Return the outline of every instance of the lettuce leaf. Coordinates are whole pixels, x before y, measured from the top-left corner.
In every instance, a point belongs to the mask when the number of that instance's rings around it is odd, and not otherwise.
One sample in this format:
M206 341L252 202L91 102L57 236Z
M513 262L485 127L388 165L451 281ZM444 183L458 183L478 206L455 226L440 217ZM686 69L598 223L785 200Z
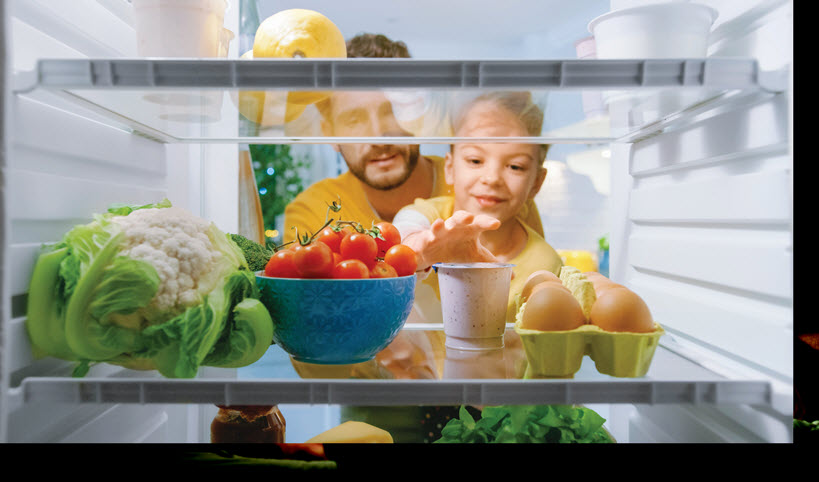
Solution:
M273 324L268 311L258 299L246 298L234 307L232 325L223 330L223 335L217 343L213 350L202 363L207 366L230 368L236 368L246 366L260 359L271 345L273 333Z
M158 203L152 203L143 205L120 203L113 203L108 207L107 211L109 214L125 216L136 210L142 209L159 208L167 208L172 206L170 201L166 198Z
M104 361L137 348L138 330L126 328L105 322L111 313L111 297L123 296L123 287L125 287L124 296L132 299L121 300L127 305L119 308L129 313L147 304L154 295L158 286L158 278L154 269L145 263L133 262L114 261L119 249L123 234L116 224L108 222L95 222L72 229L65 237L70 252L64 263L63 270L69 298L65 313L65 336L71 351L80 359ZM95 318L94 314L102 314L106 320ZM135 266L139 266L138 270L132 271Z
M64 283L59 273L63 262L68 255L68 248L64 246L44 250L36 261L30 284L27 302L27 318L26 329L32 344L34 352L39 356L49 355L68 360L75 360L76 357L68 345L65 335L65 307L67 298L64 293Z
M442 437L433 443L613 443L603 427L605 419L591 409L564 405L521 405L519 406L507 406L485 407L482 411L480 419L476 421L462 405L458 419L450 420L442 431Z

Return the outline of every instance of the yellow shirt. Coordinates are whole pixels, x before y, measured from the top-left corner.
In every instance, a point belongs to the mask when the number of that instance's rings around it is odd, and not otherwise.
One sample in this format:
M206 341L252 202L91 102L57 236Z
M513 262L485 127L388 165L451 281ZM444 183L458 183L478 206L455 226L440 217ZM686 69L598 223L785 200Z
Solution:
M508 263L516 265L513 269L514 275L511 284L507 312L507 323L513 323L515 319L515 296L522 291L526 279L534 272L540 270L548 270L558 275L563 262L557 252L546 242L544 238L530 227L518 215L517 219L526 230L527 234L527 241L522 251ZM416 291L415 309L425 322L441 322L441 316L440 295L437 274L432 270L426 278L417 284ZM437 219L447 219L454 213L454 196L443 196L425 200L417 199L414 204L403 209L414 209L426 217L430 224Z
M339 213L330 213L331 219L360 222L366 229L370 227L372 222L378 223L384 220L374 210L370 204L359 180L348 171L335 178L327 178L316 182L299 194L285 209L283 242L287 243L296 239L296 231L291 227L296 226L300 235L307 233L313 234L326 222L328 206L335 201L342 205ZM435 165L435 173L432 198L452 194L452 186L445 183L444 158L436 156L426 156ZM526 205L524 220L541 235L543 230L539 214L533 202L531 201Z

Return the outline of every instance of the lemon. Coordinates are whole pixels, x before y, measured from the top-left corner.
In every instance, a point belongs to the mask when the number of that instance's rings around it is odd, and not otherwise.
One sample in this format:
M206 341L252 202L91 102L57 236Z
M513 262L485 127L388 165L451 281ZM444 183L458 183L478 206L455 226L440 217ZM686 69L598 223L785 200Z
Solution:
M264 20L258 28L255 36L252 54L254 58L347 58L346 43L340 30L330 19L318 12L306 9L289 9L278 12ZM307 92L291 92L287 99L288 104L307 105L323 100L329 93L309 91Z
M290 9L281 11L269 17L262 22L257 30L254 41L253 54L255 58L267 57L288 58L323 58L346 57L346 45L343 35L336 25L325 16L315 11L304 9Z
M244 117L264 127L269 127L275 125L280 125L284 122L290 122L299 116L305 109L307 105L298 105L287 101L289 93L281 91L239 91L237 100L235 94L231 96L239 111ZM253 59L253 51L250 50L241 55L241 59Z

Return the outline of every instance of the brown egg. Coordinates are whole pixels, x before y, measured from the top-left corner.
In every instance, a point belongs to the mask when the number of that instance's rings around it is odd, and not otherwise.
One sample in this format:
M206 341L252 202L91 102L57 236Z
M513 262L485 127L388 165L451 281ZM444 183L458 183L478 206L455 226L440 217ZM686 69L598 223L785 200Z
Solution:
M520 327L526 329L542 331L565 331L577 328L585 323L585 317L579 303L565 287L559 287L550 282L540 284L538 288L532 292L526 303L521 320Z
M605 295L609 290L616 289L628 289L623 286L619 284L610 281L608 282L602 282L595 285L594 283L596 297L599 298Z
M544 281L534 286L529 294L529 298L534 293L539 290L543 288L560 289L565 291L571 294L571 290L567 287L559 280L555 281Z
M599 298L609 289L614 288L625 288L625 287L612 281L608 278L597 272L587 272L583 273L589 281L591 281L594 287L595 291L596 297Z
M521 297L522 301L526 301L536 286L541 283L548 281L560 283L562 284L559 277L550 271L546 270L540 270L534 272L527 278L521 291Z
M616 332L646 333L654 331L654 325L652 316L645 302L634 292L624 287L607 289L600 297L599 295L592 308L590 314L590 323L597 326L605 331Z

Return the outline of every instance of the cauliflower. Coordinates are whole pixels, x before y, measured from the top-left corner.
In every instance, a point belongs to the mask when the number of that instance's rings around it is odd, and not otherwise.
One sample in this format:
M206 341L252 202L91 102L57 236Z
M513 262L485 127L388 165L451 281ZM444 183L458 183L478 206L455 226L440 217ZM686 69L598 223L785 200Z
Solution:
M225 366L243 366L259 359L272 341L272 320L260 301L255 278L238 246L212 224L182 209L173 207L166 200L158 204L113 207L90 224L75 226L60 242L48 247L38 258L30 284L27 327L33 346L47 355L80 361L82 371L91 362L109 362L136 368L155 368L168 377L193 377L200 365Z
M156 269L159 279L159 289L150 306L153 310L161 312L179 312L201 301L203 295L210 292L218 280L217 276L204 276L217 270L221 267L238 269L240 265L221 265L224 254L217 249L208 237L209 223L180 208L171 207L163 209L154 208L135 211L129 215L112 217L112 221L121 226L125 235L121 253L131 258L146 261Z

